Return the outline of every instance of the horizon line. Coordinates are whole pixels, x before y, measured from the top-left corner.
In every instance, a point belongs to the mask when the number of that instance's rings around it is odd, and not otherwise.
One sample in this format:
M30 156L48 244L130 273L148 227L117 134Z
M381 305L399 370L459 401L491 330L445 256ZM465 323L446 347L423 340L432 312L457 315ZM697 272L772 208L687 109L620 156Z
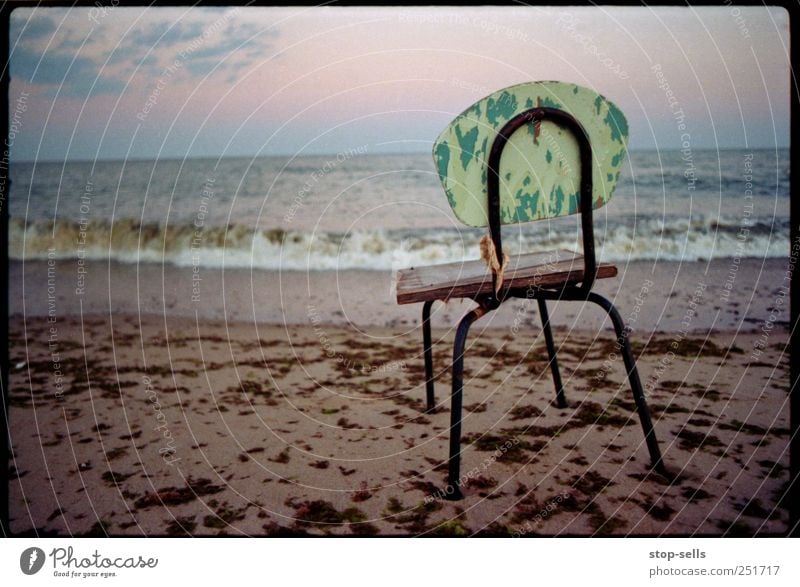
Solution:
M125 158L113 157L107 158L103 157L94 159L82 158L48 159L15 159L11 157L8 162L9 166L16 164L25 164L40 163L44 164L57 163L77 163L120 162L171 161L204 160L261 159L291 157L316 157L335 156L343 151L339 150L334 152L307 153L300 155L293 153L254 154L228 155L194 155L182 157L173 155L151 158L137 156ZM786 150L791 149L791 145L783 146L741 146L703 147L693 148L692 151L721 151L750 150L754 151L777 150ZM430 155L430 151L388 151L366 153L360 156L391 156ZM669 148L638 148L628 149L628 153L666 151L680 151L679 146Z

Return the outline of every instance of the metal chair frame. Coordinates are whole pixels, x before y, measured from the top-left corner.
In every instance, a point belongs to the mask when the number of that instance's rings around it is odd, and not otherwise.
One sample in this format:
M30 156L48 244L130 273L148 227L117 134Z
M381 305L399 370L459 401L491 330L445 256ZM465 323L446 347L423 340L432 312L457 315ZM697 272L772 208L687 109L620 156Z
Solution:
M663 461L624 323L619 313L609 300L591 291L597 274L594 244L593 217L592 151L588 136L580 122L563 110L546 107L536 107L520 113L507 122L499 132L492 145L488 163L487 186L489 229L498 259L503 259L500 213L500 196L499 171L501 155L511 136L519 129L528 124L540 125L542 121L552 121L569 130L577 140L581 161L580 206L584 267L581 283L567 283L557 289L532 287L521 289L507 289L496 295L494 286L491 294L474 297L479 306L463 316L456 331L452 368L451 417L448 471L448 486L442 494L448 500L462 500L460 472L464 353L467 335L472 324L481 317L498 308L506 299L517 298L536 299L543 327L558 407L565 408L567 404L559 369L546 300L585 301L597 304L607 312L613 324L654 471L667 476L667 471ZM427 409L432 412L435 407L430 310L434 300L424 301L422 316ZM493 271L493 287L498 278Z

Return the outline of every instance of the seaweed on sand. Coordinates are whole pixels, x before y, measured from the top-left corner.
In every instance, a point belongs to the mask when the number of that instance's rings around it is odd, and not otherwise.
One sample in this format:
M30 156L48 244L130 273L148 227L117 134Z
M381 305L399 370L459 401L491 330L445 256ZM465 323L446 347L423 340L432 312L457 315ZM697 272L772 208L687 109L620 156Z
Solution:
M201 496L213 494L223 491L224 487L220 485L215 485L208 479L201 479L195 480L190 477L187 481L187 486L183 487L173 487L161 489L155 492L151 492L140 498L135 503L136 508L145 508L158 505L177 505L190 502Z

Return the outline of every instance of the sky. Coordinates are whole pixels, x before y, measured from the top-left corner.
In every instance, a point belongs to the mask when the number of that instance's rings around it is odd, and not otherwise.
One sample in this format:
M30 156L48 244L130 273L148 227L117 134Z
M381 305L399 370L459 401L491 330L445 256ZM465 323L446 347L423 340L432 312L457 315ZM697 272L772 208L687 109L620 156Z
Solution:
M428 152L439 133L456 115L487 94L519 82L555 79L590 87L614 101L628 117L632 149L679 148L688 140L693 148L769 148L789 146L790 77L788 15L781 7L604 7L360 8L352 7L234 8L151 7L18 8L11 13L9 113L12 161L242 156L335 153L366 147L372 152Z

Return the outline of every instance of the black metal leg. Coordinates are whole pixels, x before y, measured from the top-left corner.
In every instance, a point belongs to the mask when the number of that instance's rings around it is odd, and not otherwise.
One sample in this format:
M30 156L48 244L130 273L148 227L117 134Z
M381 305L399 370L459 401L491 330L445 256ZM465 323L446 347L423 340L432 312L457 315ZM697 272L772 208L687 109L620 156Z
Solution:
M433 413L435 406L433 369L432 350L432 342L430 320L430 311L433 301L424 302L422 314L425 371L426 381L426 412Z
M466 338L471 324L487 312L483 307L478 307L464 316L460 322L457 330L454 345L452 384L450 444L450 450L448 476L448 485L445 492L445 498L449 500L459 500L464 498L459 486L460 470L462 394L463 390L463 363Z
M588 294L588 300L599 305L609 314L614 326L635 402L654 470L664 475L668 474L664 465L639 376L628 338L628 334L621 317L611 302L598 294L592 292Z
M546 344L556 395L557 406L560 408L566 408L567 404L558 366L557 355L552 334L549 316L545 300L539 297L537 300L545 337Z

